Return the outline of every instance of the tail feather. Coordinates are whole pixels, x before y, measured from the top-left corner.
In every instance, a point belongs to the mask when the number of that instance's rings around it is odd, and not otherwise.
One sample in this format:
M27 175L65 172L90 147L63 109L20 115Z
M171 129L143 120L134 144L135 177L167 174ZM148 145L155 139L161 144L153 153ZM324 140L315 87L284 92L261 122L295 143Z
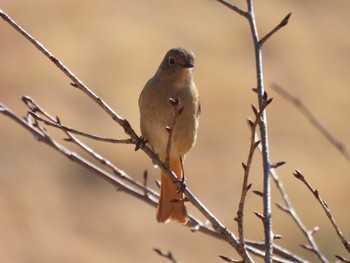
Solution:
M161 177L160 196L158 205L156 218L158 222L162 222L166 223L171 219L177 221L182 224L186 224L188 220L186 207L183 201L185 197L183 193L178 193L177 191L178 185L172 181L168 174L161 172ZM171 168L180 180L183 176L180 158L170 157L169 163Z

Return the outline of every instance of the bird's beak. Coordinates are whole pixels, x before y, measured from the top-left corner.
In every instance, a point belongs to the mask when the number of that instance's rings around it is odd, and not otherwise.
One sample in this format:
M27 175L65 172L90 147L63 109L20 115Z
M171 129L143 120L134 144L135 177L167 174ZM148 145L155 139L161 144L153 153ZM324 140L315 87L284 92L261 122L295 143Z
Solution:
M182 67L187 68L193 68L194 66L192 63L188 62L182 65L184 66Z

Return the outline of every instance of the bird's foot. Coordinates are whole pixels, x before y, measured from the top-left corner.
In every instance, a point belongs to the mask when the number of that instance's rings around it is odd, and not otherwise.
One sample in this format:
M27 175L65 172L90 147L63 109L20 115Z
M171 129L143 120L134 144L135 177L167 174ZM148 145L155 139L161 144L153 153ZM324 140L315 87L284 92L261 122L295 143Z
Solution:
M136 145L135 147L135 151L136 151L143 148L146 144L147 143L147 139L146 141L141 135L140 138L139 136L135 144Z
M187 185L186 187L186 180L184 176L182 179L179 179L175 182L178 184L177 189L177 193L184 193L186 189Z

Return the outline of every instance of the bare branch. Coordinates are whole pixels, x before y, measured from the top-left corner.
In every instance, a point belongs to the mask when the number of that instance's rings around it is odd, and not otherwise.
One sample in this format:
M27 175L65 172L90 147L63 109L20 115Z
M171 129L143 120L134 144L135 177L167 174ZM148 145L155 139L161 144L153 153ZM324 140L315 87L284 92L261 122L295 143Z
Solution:
M221 236L224 232L223 238L228 240L231 245L236 244L237 246L238 242L239 241L234 241L236 240L234 236L227 228L222 226L212 214L190 193L191 194L191 198L196 200L199 204L200 205L195 205L200 211L201 209L204 211L204 215L209 219L211 218L214 223L215 221L214 225L213 223L214 229L218 230L224 229L224 231L219 231L219 232ZM204 232L212 234L212 230L206 229L207 228L203 224L191 217L188 226L196 226L196 227L200 226L199 230L203 231L203 227L205 229ZM41 109L39 105L37 104L32 100L30 100L31 105L33 105L32 109L34 108L42 113L48 118L53 119L49 114L42 109ZM169 174L173 173L171 169L163 163L161 161L159 164L161 167L163 169ZM80 141L79 143L82 148L85 148L85 150L91 153L88 148L82 146ZM93 156L96 158L101 158L96 155ZM186 187L185 191L189 193L189 191ZM147 188L147 192L151 192L151 190ZM158 158L157 154L154 158ZM74 141L78 142L76 139ZM72 137L71 134L70 137Z
M150 194L157 198L159 197L158 193L149 188L148 188L146 184L142 184L136 180L134 179L122 170L121 169L116 167L113 163L101 155L97 153L89 147L83 143L67 131L67 135L69 136L70 141L74 143L102 164L111 169L114 174L132 185L137 187L144 191L144 194Z
M263 202L264 224L264 229L265 243L266 245L265 262L271 262L273 254L273 233L272 229L271 206L271 197L270 174L270 162L269 158L268 137L267 124L266 113L264 110L261 117L260 128L260 134L262 149L263 177ZM248 19L251 31L255 54L256 68L257 83L256 90L258 97L259 104L259 108L262 109L264 105L264 100L266 104L266 99L264 99L265 92L263 79L262 56L262 47L259 43L259 37L255 19L255 15L252 0L247 0L248 14Z
M5 13L0 9L0 16L31 43L44 55L52 62L72 81L74 86L82 91L91 98L95 102L115 121L123 127L125 131L132 139L136 141L138 137L131 127L129 123L115 112L114 112L112 108L108 105L100 98L95 94L81 81L77 77L58 59L51 53L39 42L35 39L21 27Z
M271 169L271 175L283 199L285 204L284 205L280 204L276 204L278 208L287 213L291 216L293 220L297 225L306 238L309 244L312 248L311 252L315 254L320 261L326 263L328 262L327 258L323 255L313 237L313 234L317 231L316 227L312 230L308 230L307 228L299 217L293 206L283 185L277 173L274 169Z
M275 183L277 188L281 195L284 201L284 205L282 204L277 203L276 206L282 210L284 212L288 213L292 218L305 236L308 241L310 246L313 248L312 251L320 260L320 261L325 263L329 261L326 258L319 249L313 237L313 234L318 230L316 226L313 230L308 230L299 217L293 206L285 189L283 184L274 168L270 168L270 173ZM255 193L259 195L259 196L263 196L262 192L256 191L252 191ZM261 153L262 149L261 146L259 145L259 150ZM257 134L256 137L257 139Z
M151 196L144 193L144 191L140 192L129 186L123 181L126 177L122 175L122 179L118 179L117 177L112 174L106 172L83 158L77 154L69 150L55 141L44 132L42 131L41 127L38 127L29 122L29 121L18 116L12 111L4 105L0 103L0 111L3 115L8 117L17 123L24 128L29 132L38 140L42 142L56 150L72 161L77 163L86 168L98 176L110 183L116 188L125 192L149 204L154 207L158 206L157 205L157 200ZM193 228L195 227L197 231L201 232L221 240L226 240L226 238L216 231L200 221L196 219L192 216L189 216L189 222L186 226ZM147 192L152 192L152 189L147 189ZM253 248L258 255L259 251L258 250Z
M262 60L261 49L264 42L280 29L288 23L291 13L286 16L273 30L260 40L258 34L252 0L247 0L248 11L246 12L224 0L216 0L232 10L248 19L250 26L255 49L257 80L257 88L254 90L258 93L259 106L261 110L264 106L263 103L270 104L272 99L266 101L265 95L267 95L264 90L262 67ZM265 111L261 117L260 129L262 144L262 150L264 173L264 193L263 197L264 209L264 224L266 248L265 261L269 263L272 259L273 249L273 245L272 238L273 240L272 227L271 212L270 189L269 177L271 166L270 166L268 145L266 121ZM245 184L243 184L243 190L242 192L241 201L244 200ZM274 165L275 168L285 163L281 162ZM243 167L246 172L247 170L248 165L243 163ZM240 221L240 211L239 209L238 217L238 221ZM255 147L259 144L257 143Z
M273 90L275 91L285 99L294 105L308 120L333 146L337 148L340 153L350 162L350 152L344 144L339 140L323 125L321 123L317 118L304 104L300 99L294 96L287 91L287 90L280 86L276 84L272 85Z
M139 191L125 183L125 176L122 176L122 179L117 178L116 176L105 171L73 152L72 152L48 136L47 133L43 132L41 127L38 127L29 122L29 120L21 118L4 105L0 104L0 112L14 121L24 128L29 132L34 135L35 138L56 150L72 161L86 168L98 176L110 183L118 189L123 191L155 207L157 206L157 200L150 195L145 194L145 191L151 193L151 188L144 191ZM210 227L206 224L196 219L192 216L189 216L189 221L186 226L190 228L193 231L198 231L205 234L230 243L233 247L237 247L238 242L230 231L219 222L213 225L216 230ZM282 255L284 258L274 258L274 262L302 262L302 260L292 253L284 249L274 245L274 251L277 256ZM256 255L262 257L264 256L264 250L259 242L246 240L247 250ZM109 163L105 158L101 157L99 161L103 162ZM217 220L213 215L213 220ZM99 159L96 154L95 158ZM287 258L288 260L282 259Z
M50 121L43 118L34 112L32 111L27 112L35 119L38 121L42 122L49 126L57 128L64 131L79 135L98 141L108 142L110 143L131 144L135 144L133 140L131 139L118 139L103 137L97 135L91 134L74 129L63 125L57 122Z
M258 125L259 125L261 121L261 117L264 111L269 103L267 103L268 98L267 95L264 98L263 106L261 110L257 110L253 104L252 107L255 117L255 121L247 120L250 127L251 132L250 145L249 151L246 163L242 163L243 168L244 170L244 174L241 195L239 206L236 219L238 225L239 243L239 247L238 251L242 258L244 262L253 262L252 258L251 258L246 249L244 238L244 224L243 220L244 216L244 208L245 204L246 196L248 192L251 187L251 184L248 185L249 174L253 158L254 153L257 146L259 145L260 141L255 139L256 129Z
M264 192L263 196L264 202L264 215L257 213L255 214L265 221L265 241L267 249L267 252L265 256L265 261L270 262L272 253L272 234L271 219L270 196L270 185L268 180L271 168L276 168L284 164L284 162L279 162L271 165L268 156L267 139L266 118L265 113L261 119L260 131L262 138L262 145L261 150L263 155L264 175ZM251 28L253 40L255 46L257 74L257 88L253 90L258 93L260 109L262 108L264 99L266 100L263 83L261 52L262 45L275 33L287 24L291 15L291 13L286 16L274 29L263 38L259 40L258 34L255 22L253 6L253 1L247 0L248 10L245 16L249 21ZM318 256L322 259L324 258L322 254L319 251L311 236L307 234L308 239L313 245ZM249 170L247 164L242 164L245 171ZM297 222L305 229L298 217L296 216ZM291 210L291 206L288 206L288 212L295 211ZM257 110L253 107L255 114L257 116ZM253 122L249 122L251 127L253 126ZM242 192L242 197L243 195L244 189ZM238 215L237 219L239 219Z
M299 171L297 170L296 169L293 175L302 182L303 182L306 187L312 192L316 199L320 204L334 228L337 234L340 239L346 250L350 253L350 242L345 238L337 224L332 214L331 213L329 208L326 202L321 197L318 191L319 190L314 189L311 185L306 179L304 175Z
M69 159L77 163L86 168L98 176L110 183L117 188L139 199L140 199L155 207L157 206L156 199L150 196L147 196L124 182L118 177L103 170L99 167L90 162L82 157L76 153L71 151L62 145L57 142L41 129L41 128L34 125L27 120L19 117L7 107L1 104L0 105L0 112L7 116L19 124L28 131L33 134L36 139L42 142L51 147L62 154Z

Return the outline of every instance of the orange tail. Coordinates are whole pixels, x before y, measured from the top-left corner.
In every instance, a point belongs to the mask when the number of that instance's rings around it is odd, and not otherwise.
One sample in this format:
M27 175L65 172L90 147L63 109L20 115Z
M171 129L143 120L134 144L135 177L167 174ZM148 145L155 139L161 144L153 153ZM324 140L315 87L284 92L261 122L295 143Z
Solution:
M184 193L177 193L177 189L178 185L172 181L168 174L161 172L161 177L160 196L158 205L156 218L158 222L168 222L170 219L175 220L182 224L186 224L188 220L186 207L183 201L184 197ZM170 157L169 163L171 168L180 180L183 178L182 168L181 165L180 158Z

